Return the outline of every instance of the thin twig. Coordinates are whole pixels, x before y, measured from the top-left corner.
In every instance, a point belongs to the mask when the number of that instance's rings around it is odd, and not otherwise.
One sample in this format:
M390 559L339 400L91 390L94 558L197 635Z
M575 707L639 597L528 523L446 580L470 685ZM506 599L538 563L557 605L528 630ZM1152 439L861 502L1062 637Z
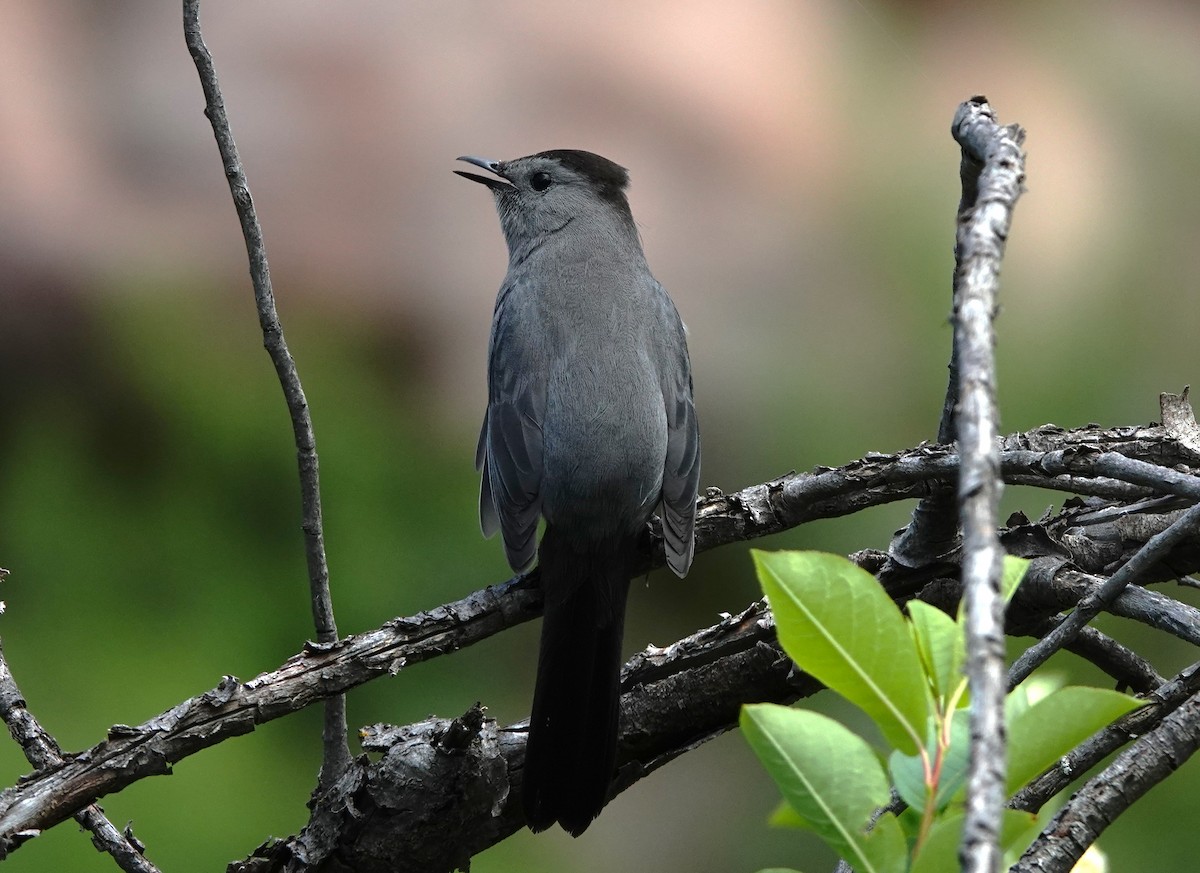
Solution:
M1000 267L1011 219L1024 177L1020 128L1001 128L985 98L976 97L960 106L951 131L962 147L962 189L956 250L954 325L954 351L958 369L958 398L954 405L955 435L961 457L958 493L963 542L962 580L965 604L966 668L972 703L970 710L970 751L960 863L968 873L994 873L1000 868L999 834L1003 807L1006 766L1003 603L999 588L1003 552L996 530L1001 483L996 400L993 319L997 304Z
M1149 487L1161 493L1165 491L1200 500L1200 480L1194 474L1181 472L1173 469L1113 452L1106 452L1095 456L1092 468L1097 474L1133 484ZM1054 463L1049 458L1047 463Z
M1164 680L1149 661L1126 646L1095 628L1085 627L1077 638L1065 648L1088 661L1112 677L1120 687L1127 688L1136 693L1149 693L1163 684ZM1042 637L1055 626L1055 621L1043 619L1027 630L1032 635Z
M1032 564L1016 596L1017 604L1043 613L1046 608L1078 610L1082 604L1103 597L1102 591L1111 579L1085 573L1072 568L1070 564L1060 560L1038 559ZM1149 589L1134 585L1126 587L1104 603L1102 609L1112 615L1136 621L1176 637L1195 646L1200 646L1200 609ZM1039 636L1046 637L1062 624L1066 616L1058 616ZM1086 624L1078 628L1076 635L1088 628Z
M1080 629L1109 605L1130 585L1161 560L1176 546L1195 534L1200 524L1200 503L1190 509L1165 531L1152 537L1141 549L1115 573L1080 601L1074 610L1052 631L1024 652L1010 668L1008 676L1008 686L1014 688L1067 642L1074 638Z
M323 534L319 479L319 465L314 431L305 394L278 317L262 231L227 116L212 57L203 40L199 20L199 0L184 0L183 7L185 40L196 67L206 101L205 115L210 120L246 244L257 310L266 349L274 365L289 410L297 453L301 491L302 521L312 609L317 641L330 645L339 638L333 612ZM332 784L350 763L344 698L334 696L325 703L324 750L319 789Z
M8 727L10 733L20 746L30 764L39 771L55 768L65 763L62 752L54 738L46 731L28 709L0 647L0 717ZM98 806L91 804L73 814L75 820L92 834L93 845L100 851L108 853L121 869L129 873L159 873L158 869L144 857L144 845L134 837L129 827L124 834L110 822ZM0 841L0 859L5 858L12 847L8 840Z
M893 537L888 550L888 563L880 574L883 578L934 563L957 547L960 522L956 494L953 487L945 483L934 483L914 509L910 523ZM957 438L957 420L961 387L959 338L956 333L951 345L947 388L937 432L937 444L953 445ZM960 172L962 192L956 215L961 217L974 207L978 193L978 176L983 167L981 159L977 160L964 147ZM952 279L952 304L957 314L957 289L961 264L958 257Z

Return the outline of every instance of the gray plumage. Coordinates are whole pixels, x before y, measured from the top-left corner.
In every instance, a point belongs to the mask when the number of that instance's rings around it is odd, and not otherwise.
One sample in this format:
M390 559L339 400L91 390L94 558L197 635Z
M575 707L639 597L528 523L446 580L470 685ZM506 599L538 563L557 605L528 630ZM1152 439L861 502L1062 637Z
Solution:
M499 179L456 171L492 190L509 252L509 268L496 300L488 356L488 405L475 459L481 471L480 522L486 536L501 531L508 562L516 571L527 571L538 554L546 606L524 781L525 813L536 831L558 821L574 835L582 832L603 806L614 768L621 640L625 600L636 547L652 512L661 513L667 563L681 577L691 564L700 449L684 327L670 298L650 273L624 191L629 177L619 165L585 151L555 150L509 161L460 158L494 173ZM548 523L539 548L534 544L539 517Z

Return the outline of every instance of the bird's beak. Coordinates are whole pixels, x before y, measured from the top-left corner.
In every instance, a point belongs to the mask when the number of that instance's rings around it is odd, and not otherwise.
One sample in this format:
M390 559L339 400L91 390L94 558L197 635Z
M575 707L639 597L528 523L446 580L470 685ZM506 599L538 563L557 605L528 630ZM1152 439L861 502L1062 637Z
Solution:
M455 170L456 174L468 179L485 185L494 191L500 191L512 189L512 185L503 180L504 175L501 169L502 165L501 161L472 156L460 156L457 160L466 162L484 169L502 178L496 179L468 172Z

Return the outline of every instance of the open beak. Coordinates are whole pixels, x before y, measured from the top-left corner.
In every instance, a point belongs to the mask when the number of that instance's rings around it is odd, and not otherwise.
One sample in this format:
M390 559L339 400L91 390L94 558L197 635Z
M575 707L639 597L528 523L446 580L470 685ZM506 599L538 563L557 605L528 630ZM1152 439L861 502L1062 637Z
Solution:
M501 179L482 176L474 173L455 170L456 174L468 179L485 185L494 191L501 191L514 187L507 182L502 180L504 176L501 168L502 162L495 160L472 156L460 156L457 160L472 164L501 177Z

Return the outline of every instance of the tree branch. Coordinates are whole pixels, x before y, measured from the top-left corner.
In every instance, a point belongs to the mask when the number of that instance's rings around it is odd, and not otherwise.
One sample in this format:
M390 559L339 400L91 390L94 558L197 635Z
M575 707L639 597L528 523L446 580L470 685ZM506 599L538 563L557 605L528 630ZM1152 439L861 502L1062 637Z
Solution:
M999 837L1006 773L1003 601L1000 592L1002 552L996 528L1001 485L996 402L993 319L997 304L1000 267L1014 209L1024 181L1023 131L1018 126L1000 127L986 98L976 97L960 106L951 129L962 148L961 176L963 193L959 208L954 289L954 357L951 366L958 368L957 399L947 397L955 422L953 430L962 459L958 483L959 515L963 536L962 578L965 597L966 672L970 690L970 750L960 862L968 873L994 873L1000 866Z
M794 473L727 496L712 487L706 491L698 511L697 550L776 533L816 519L839 517L873 506L926 495L933 483L954 481L958 472L958 455L952 446L924 444L895 454L873 453L838 468L819 467L813 473ZM1003 480L1072 493L1108 495L1116 482L1146 487L1151 494L1175 494L1200 501L1200 481L1193 473L1200 468L1200 458L1159 426L1122 427L1105 430L1091 426L1070 431L1049 424L1027 432L1010 435L1000 441L1000 461ZM661 566L661 553L656 547L654 566Z
M1170 681L1164 683L1148 696L1150 703L1129 713L1099 731L1062 758L1058 763L1017 792L1008 804L1011 808L1037 812L1052 798L1106 757L1134 738L1144 735L1158 725L1168 715L1200 691L1200 662L1188 667Z
M14 740L20 745L28 762L38 771L48 770L61 766L64 762L61 750L56 741L27 709L26 704L0 648L0 714ZM144 857L144 845L134 837L129 826L122 834L107 818L97 805L90 804L72 814L76 821L85 829L92 833L92 841L97 850L111 855L119 867L127 873L158 873L158 869ZM39 833L35 828L15 832L0 841L0 860L6 858L10 850ZM0 580L7 574L0 570Z
M365 748L385 755L375 764L361 756L333 793L321 800L302 834L263 845L248 860L229 866L230 873L298 873L322 870L324 861L336 854L337 862L359 873L426 873L465 868L472 856L525 826L519 800L523 771L526 723L501 728L475 708L455 721L436 719L405 727L377 726L366 731ZM664 649L649 649L631 659L623 672L617 779L610 798L675 758L736 725L740 705L749 700L792 701L821 687L799 672L774 642L774 628L764 604L758 602L742 613Z
M1072 614L1082 611L1092 611L1098 601L1103 601L1102 609L1113 615L1137 621L1200 647L1200 609L1141 587L1129 587L1110 600L1104 592L1112 578L1119 578L1120 570L1108 580L1078 571L1069 562L1055 558L1038 558L1030 567L1015 598L1016 605L1044 614L1046 609L1073 609Z
M1113 678L1120 689L1127 689L1139 694L1150 694L1165 681L1151 663L1136 652L1109 636L1091 627L1086 627L1077 638L1064 648L1091 663ZM1007 624L1007 632L1012 635L1027 635L1041 638L1056 626L1055 618L1038 618L1028 623L1015 623L1010 620Z
M281 667L243 683L229 676L217 687L135 727L115 726L107 739L50 772L39 772L0 793L0 841L30 829L45 829L99 798L147 776L168 773L172 764L198 751L378 677L395 674L418 663L457 650L539 615L541 601L535 575L513 579L412 617L392 620L377 630L346 638L331 646L313 646L287 660ZM895 455L870 455L839 468L789 476L727 495L710 489L701 502L697 530L698 550L754 539L815 519L844 515L867 506L916 496L929 480L953 481L958 461L950 447L921 446ZM1175 442L1159 428L1080 429L1043 428L1005 438L1003 445L1038 446L1049 451L1004 451L1002 469L1039 477L1048 488L1060 485L1062 471L1070 471L1073 492L1099 469L1114 470L1101 446L1168 463L1187 463ZM645 653L630 664L627 685L669 679L677 664L675 653L693 648L680 645ZM726 623L699 635L719 650L741 653L773 640L773 629L767 623L748 636L733 635ZM1039 543L1043 554L1061 559L1066 548L1047 533L1042 539L1027 534L1024 549L1028 555ZM678 700L695 698L698 706L713 705L703 684L676 691ZM901 579L892 596L906 600L929 580ZM643 556L643 569L662 564L661 547ZM878 570L873 553L864 553L858 560L871 571ZM744 625L758 622L749 615L734 622L740 634L750 634ZM653 734L641 738L661 753L663 738ZM948 577L957 571L951 562L941 568ZM769 698L746 695L745 702ZM708 649L699 660L715 658ZM753 674L740 677L753 684Z
M1039 837L1011 869L1012 873L1040 873L1047 870L1070 870L1109 824L1152 788L1180 767L1200 746L1200 694L1194 694L1150 731L1141 736L1108 766L1084 785L1053 818Z
M1200 525L1200 503L1188 510L1165 531L1155 535L1129 560L1118 571L1087 594L1053 631L1022 654L1009 670L1009 687L1014 687L1021 682L1065 643L1074 637L1084 625L1115 601L1130 584L1146 574L1173 549L1193 536ZM1136 597L1140 601L1152 596L1150 592L1142 592L1142 596L1128 598L1127 603Z
M297 454L301 492L302 523L312 609L317 641L332 645L338 638L331 597L323 533L316 441L306 397L277 313L262 231L227 116L212 57L203 40L199 20L199 0L183 0L184 38L197 70L206 101L205 116L210 120L245 241L260 326L264 337L264 345L274 366L288 406ZM326 702L323 736L323 759L318 790L333 783L350 762L344 697L332 697Z

